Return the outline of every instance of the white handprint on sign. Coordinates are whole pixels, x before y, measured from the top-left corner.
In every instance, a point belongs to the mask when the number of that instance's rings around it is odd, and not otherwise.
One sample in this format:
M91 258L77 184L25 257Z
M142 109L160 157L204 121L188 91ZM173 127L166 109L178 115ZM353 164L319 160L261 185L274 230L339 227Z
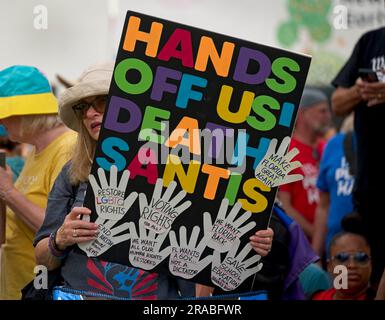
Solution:
M249 252L253 250L248 242L238 255L236 254L241 243L239 239L236 239L234 245L227 254L223 262L221 262L221 255L219 251L214 251L213 256L213 261L211 271L211 279L214 284L226 291L230 291L236 289L245 280L252 275L258 272L262 269L263 265L262 263L258 263L255 267L249 268L261 259L261 255L255 255L245 261L244 261Z
M208 232L210 236L207 246L222 253L230 250L233 245L235 240L239 238L250 230L256 226L256 222L252 221L242 227L239 227L243 224L253 215L248 211L244 212L237 220L236 218L242 206L241 202L237 202L230 211L230 213L226 216L229 204L228 198L224 198L221 203L220 209L213 225L210 213L206 212L204 214L204 224L205 232Z
M114 164L110 169L110 183L108 184L103 167L98 169L98 175L100 183L100 187L92 173L89 176L89 180L92 187L95 198L95 204L96 212L100 218L117 221L121 219L131 207L138 195L137 192L133 192L125 199L125 192L129 179L130 173L128 170L124 170L119 184L117 182L118 173L117 168Z
M164 233L170 230L171 226L175 219L191 205L191 201L186 201L182 203L181 202L186 196L186 192L182 190L173 199L172 196L177 184L174 180L170 183L162 196L163 180L161 179L157 179L150 204L148 201L146 196L143 192L139 195L140 215L139 223L144 225L146 229L159 233ZM180 202L181 205L177 206Z
M145 270L150 270L154 268L158 265L169 255L171 251L171 247L169 246L160 251L160 249L168 233L157 234L153 231L145 229L144 225L139 223L139 236L137 233L135 223L131 222L130 221L129 225L131 240L129 252L129 260L131 264L135 267L141 268Z
M117 235L129 229L129 223L124 223L116 227L113 226L119 221L109 220L109 221L99 218L94 222L98 225L99 233L96 239L92 241L84 243L78 243L79 248L86 253L88 257L95 257L101 255L115 245L130 239L129 233L125 233L121 235Z
M297 181L303 179L303 175L299 174L295 174L289 175L290 172L295 169L301 167L301 163L298 161L290 162L299 152L298 148L293 148L289 153L285 154L290 143L291 137L285 137L276 153L275 152L278 140L275 138L271 140L269 147L264 157L255 169L255 177L267 186L271 188Z
M191 279L210 264L213 255L209 255L200 260L202 254L206 246L208 238L206 234L197 245L197 241L201 227L195 226L192 231L191 236L189 241L187 241L187 234L186 227L182 226L179 230L179 245L174 231L170 231L169 236L172 250L169 261L169 269L172 274L187 279Z

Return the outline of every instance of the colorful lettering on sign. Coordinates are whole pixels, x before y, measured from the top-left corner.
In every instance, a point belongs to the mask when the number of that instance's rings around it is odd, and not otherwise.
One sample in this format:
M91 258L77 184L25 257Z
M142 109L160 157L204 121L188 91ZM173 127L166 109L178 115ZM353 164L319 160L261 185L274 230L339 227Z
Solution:
M105 117L104 128L109 130L109 136L101 140L101 154L96 159L97 164L106 170L115 164L120 172L127 168L131 172L130 180L143 179L153 186L158 178L162 178L165 186L175 179L186 193L194 194L198 178L206 179L202 197L208 200L215 200L218 196L217 191L220 186L225 186L225 196L231 205L239 201L244 209L253 212L263 212L269 204L266 195L271 191L256 179L244 175L242 169L230 171L230 167L256 168L266 152L272 137L271 132L278 127L286 130L292 128L296 107L290 95L298 86L297 76L301 69L299 63L290 57L269 55L261 48L257 49L226 40L220 41L202 33L197 40L190 31L182 27L177 27L167 32L164 23L155 21L145 25L140 17L130 15L122 42L122 51L131 54L117 63L112 80L123 96L111 96ZM127 164L130 138L145 143ZM207 109L213 115L209 122L193 114L203 114ZM226 166L203 162L204 157L217 161L224 161ZM141 105L135 97L146 96L146 105ZM162 162L158 159L160 154L158 147L167 153ZM259 140L255 140L255 132L259 132ZM216 75L216 80L206 74ZM164 171L160 170L160 165L164 166ZM187 152L180 156L180 151ZM169 128L171 122L175 127ZM133 72L138 75L133 78ZM132 52L138 53L133 57Z

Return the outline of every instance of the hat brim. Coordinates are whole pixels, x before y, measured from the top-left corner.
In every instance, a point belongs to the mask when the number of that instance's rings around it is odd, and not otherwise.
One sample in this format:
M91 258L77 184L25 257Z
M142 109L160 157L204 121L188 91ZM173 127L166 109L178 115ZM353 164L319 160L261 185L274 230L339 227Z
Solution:
M67 88L74 86L76 83L76 81L70 80L62 76L63 75L56 74L56 77L59 82L64 86Z
M20 95L8 97L0 97L0 119L9 118L7 117L16 116L34 115L43 114L58 114L58 103L56 97L51 93L38 93L36 94Z
M110 80L96 80L91 82L77 84L69 88L64 92L60 98L59 103L59 114L62 120L66 126L75 131L79 132L79 125L80 123L75 114L72 108L76 103L85 98L93 96L102 95L107 95L109 91L110 84Z

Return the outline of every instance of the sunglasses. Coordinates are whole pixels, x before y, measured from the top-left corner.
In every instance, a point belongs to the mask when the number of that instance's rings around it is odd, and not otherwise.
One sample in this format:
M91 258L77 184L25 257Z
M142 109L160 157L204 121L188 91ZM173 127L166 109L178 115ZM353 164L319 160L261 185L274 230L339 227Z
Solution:
M98 97L97 97L90 103L83 101L73 106L72 108L77 118L82 119L86 117L87 112L91 106L96 112L100 113L104 113L105 112L107 96L100 96Z
M343 252L338 254L337 254L331 258L334 262L335 261L340 264L347 264L350 259L353 258L353 259L358 265L362 266L366 266L372 258L367 254L363 252L358 252L350 254L348 253Z

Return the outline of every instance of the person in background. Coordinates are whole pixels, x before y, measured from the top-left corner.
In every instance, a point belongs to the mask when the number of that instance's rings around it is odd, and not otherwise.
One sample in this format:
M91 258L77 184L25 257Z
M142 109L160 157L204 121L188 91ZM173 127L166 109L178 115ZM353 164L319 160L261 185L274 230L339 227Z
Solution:
M86 189L103 117L106 107L107 96L113 73L113 64L106 63L91 66L85 70L76 84L64 91L60 99L60 115L64 123L72 129L78 132L78 136L75 148L68 163L64 166L57 179L49 197L45 220L34 241L36 260L37 264L45 265L50 271L59 269L64 281L62 289L55 291L57 299L64 299L71 294L71 299L80 299L77 289L82 291L82 297L87 299L102 294L105 299L114 299L119 298L136 300L155 299L175 299L181 296L188 297L195 296L195 285L191 282L169 276L167 273L151 273L125 265L104 261L97 257L89 258L77 245L96 240L99 226L95 223L80 219L81 215L88 216L92 213L88 208L82 207ZM263 230L253 236L250 242L256 252L261 255L267 255L272 243L273 230Z
M4 125L11 141L29 144L33 147L25 162L24 167L14 185L11 171L0 168L0 197L5 203L7 207L6 218L6 240L2 248L2 253L0 273L0 299L21 299L21 289L34 278L34 270L35 264L34 251L32 243L36 232L40 227L44 219L48 195L58 174L69 157L68 151L74 143L76 134L65 127L58 116L58 105L47 80L36 67L16 65L0 71L0 124Z
M385 268L384 271L380 280L380 281L376 295L375 300L385 300Z
M339 266L346 266L347 274L346 284L343 283L344 279L339 282L341 288L334 287L330 289L316 293L312 298L314 300L370 300L374 299L374 293L369 287L369 282L372 269L371 260L371 252L369 244L366 238L362 235L344 231L335 235L331 241L330 246L330 258L328 262L328 273L334 278L343 276L340 269L335 268Z
M354 175L356 168L356 148L355 137L353 131L353 113L345 119L340 132L328 141L320 163L320 170L317 182L317 186L319 190L320 200L316 210L314 234L312 241L313 250L322 258L325 249L329 248L331 240L335 234L342 231L341 222L344 216L353 211L353 195ZM329 257L329 252L326 252L326 256Z
M332 108L337 115L344 116L354 111L354 126L357 145L357 170L353 195L355 210L362 215L365 233L371 245L373 269L371 283L376 287L385 267L385 239L383 235L383 228L385 221L382 202L383 194L383 181L385 181L385 171L380 168L379 159L379 154L382 147L378 138L383 136L382 128L385 115L385 26L381 28L367 32L357 42L349 59L332 82L336 89L332 97ZM369 69L376 73L378 81L373 82L360 73L361 68Z
M313 235L314 231L314 221L315 211L319 198L318 191L316 187L316 180L318 176L319 168L319 164L325 143L322 138L329 127L331 119L327 96L323 92L318 89L312 88L305 88L300 103L297 120L290 145L290 149L297 148L300 152L292 161L298 160L302 163L302 167L292 171L292 173L299 173L305 176L303 180L280 186L278 196L284 209L302 228L310 240Z
M18 147L19 143L11 141L8 137L8 134L5 129L4 126L0 125L0 152L4 152L6 157L6 163L10 168L12 172L13 176L13 182L15 182L21 171L24 165L24 159L18 153Z

